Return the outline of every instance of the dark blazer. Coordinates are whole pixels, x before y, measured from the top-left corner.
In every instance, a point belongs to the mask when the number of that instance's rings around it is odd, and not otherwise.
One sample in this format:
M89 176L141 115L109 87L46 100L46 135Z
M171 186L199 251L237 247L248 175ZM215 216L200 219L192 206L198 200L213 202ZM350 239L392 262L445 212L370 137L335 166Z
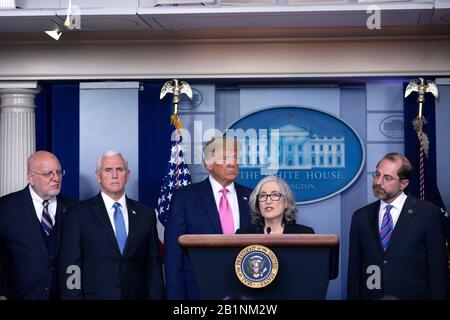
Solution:
M121 255L113 229L102 197L100 192L96 197L86 200L69 210L63 223L59 267L61 299L162 299L164 294L162 270L156 230L156 220L154 210L143 204L128 198L126 199L129 219L129 231L123 255ZM81 289L68 289L66 282L73 273L67 273L67 268L72 265L79 266L81 271Z
M56 272L55 271L57 258L49 253L43 235L41 226L36 214L28 185L23 190L6 195L0 198L0 295L4 295L9 299L42 299L57 298ZM76 202L58 194L55 223L56 241L56 255L59 250L61 226L65 210Z
M356 211L353 216L350 233L350 244L348 274L348 299L380 299L386 296L393 296L399 299L445 299L447 287L447 256L441 222L440 209L431 203L419 200L408 195L392 234L386 252L384 252L379 237L379 224L378 217L380 202L376 201ZM368 277L370 283L374 283L373 279L374 271L366 268L375 265L381 269L381 288L369 290L367 284Z
M293 224L288 224L284 227L283 234L313 234L315 233L313 228L304 225L292 223ZM264 230L262 226L252 224L250 226L238 229L235 234L263 234Z
M185 234L219 234L223 233L217 208L211 184L208 178L201 182L189 185L180 189L176 194L173 199L165 229L164 244L166 286L167 286L167 299L200 299L201 295L195 279L194 273L189 259L177 242L179 236ZM250 212L248 204L249 197L252 190L248 188L235 183L235 187L238 199L240 219L240 226L244 227L250 224Z

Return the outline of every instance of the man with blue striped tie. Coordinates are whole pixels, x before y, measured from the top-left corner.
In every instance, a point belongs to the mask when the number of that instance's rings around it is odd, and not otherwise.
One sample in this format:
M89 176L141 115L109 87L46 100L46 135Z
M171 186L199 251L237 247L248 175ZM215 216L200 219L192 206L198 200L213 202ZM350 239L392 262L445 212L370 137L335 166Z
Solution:
M377 164L373 177L373 193L378 200L356 211L353 216L350 233L350 244L348 274L348 299L382 299L388 297L398 299L447 299L447 257L444 233L444 226L441 219L440 208L431 203L422 201L404 193L404 190L408 185L412 170L409 160L400 153L388 153Z
M22 190L0 197L0 296L9 299L58 299L56 279L56 264L61 232L61 224L67 207L76 203L72 200L65 197L60 194L64 171L55 155L46 151L37 151L28 158L27 165L27 173L28 185Z
M164 293L162 271L156 228L156 219L152 209L141 203L126 197L125 192L125 186L130 174L127 160L123 154L113 151L107 151L99 157L96 169L96 176L101 188L97 196L81 202L76 206L69 210L63 225L63 234L61 242L61 252L59 262L59 274L61 295L62 299L106 299L110 300L125 299L163 299ZM73 278L73 270L79 270L79 286Z

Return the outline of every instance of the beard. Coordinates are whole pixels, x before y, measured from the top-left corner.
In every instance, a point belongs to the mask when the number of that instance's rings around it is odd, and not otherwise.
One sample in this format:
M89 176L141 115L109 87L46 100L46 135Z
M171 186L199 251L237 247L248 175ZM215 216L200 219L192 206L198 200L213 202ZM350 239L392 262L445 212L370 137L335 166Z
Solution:
M397 186L393 191L389 192L388 192L380 185L373 185L372 190L375 197L379 199L384 201L388 200L392 200L396 198L402 191L400 189L400 185Z

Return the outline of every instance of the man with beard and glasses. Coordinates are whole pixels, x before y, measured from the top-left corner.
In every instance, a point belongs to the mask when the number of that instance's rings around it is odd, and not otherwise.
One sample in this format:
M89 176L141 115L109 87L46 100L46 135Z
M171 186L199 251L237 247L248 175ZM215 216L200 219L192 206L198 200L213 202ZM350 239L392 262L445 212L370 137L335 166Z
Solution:
M358 210L353 214L350 233L350 241L348 275L348 299L382 299L387 296L394 297L398 299L447 299L447 255L440 209L432 203L421 201L403 192L408 185L412 171L412 167L408 159L400 153L388 153L378 162L373 177L373 193L378 200Z

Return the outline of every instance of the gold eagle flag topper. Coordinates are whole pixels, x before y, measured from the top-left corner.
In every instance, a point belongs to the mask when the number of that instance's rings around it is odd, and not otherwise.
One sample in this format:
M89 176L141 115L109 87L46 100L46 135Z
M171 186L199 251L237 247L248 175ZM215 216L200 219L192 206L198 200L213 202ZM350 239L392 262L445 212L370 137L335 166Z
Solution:
M426 118L422 115L423 103L425 100L425 95L428 91L438 99L438 91L437 87L435 83L429 80L425 85L423 77L415 80L410 81L405 91L405 98L409 96L413 92L418 92L418 96L419 112L417 117L413 121L413 126L416 132L419 142L420 147L419 154L420 180L420 199L425 200L425 181L424 177L425 173L424 162L424 153L428 158L429 146L429 140L427 135L423 131L423 127L426 123Z
M160 97L161 101L167 93L173 93L173 100L174 110L171 116L171 122L177 129L181 129L182 125L181 121L178 116L178 106L180 99L180 95L184 93L190 99L192 99L192 90L190 86L187 82L183 81L179 82L180 81L176 79L172 79L174 80L167 81L163 86L161 90Z

